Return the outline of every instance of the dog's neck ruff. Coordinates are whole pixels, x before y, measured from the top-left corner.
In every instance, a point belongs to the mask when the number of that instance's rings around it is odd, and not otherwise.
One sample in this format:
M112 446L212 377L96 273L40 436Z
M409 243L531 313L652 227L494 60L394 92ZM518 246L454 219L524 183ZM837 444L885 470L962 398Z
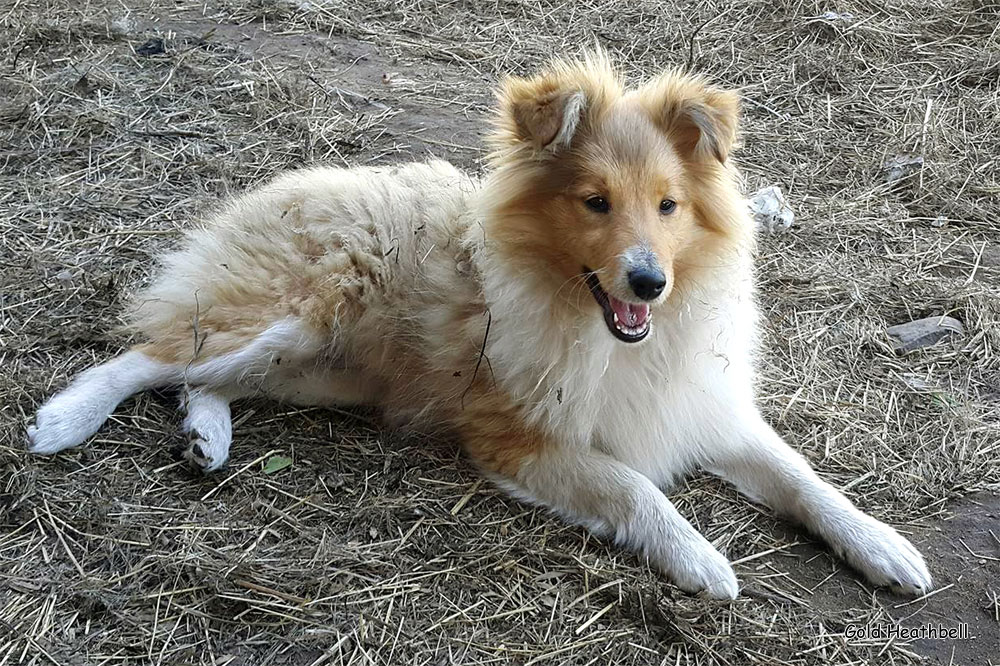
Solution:
M491 328L484 349L498 387L521 407L526 421L564 442L584 445L592 440L599 414L607 402L610 386L608 374L615 373L615 386L630 376L639 387L648 387L664 376L664 358L655 349L655 335L644 345L630 345L614 338L599 313L594 310L585 286L579 284L581 304L587 299L585 308L576 307L541 277L529 271L518 270L486 243L477 255L485 303L490 313Z

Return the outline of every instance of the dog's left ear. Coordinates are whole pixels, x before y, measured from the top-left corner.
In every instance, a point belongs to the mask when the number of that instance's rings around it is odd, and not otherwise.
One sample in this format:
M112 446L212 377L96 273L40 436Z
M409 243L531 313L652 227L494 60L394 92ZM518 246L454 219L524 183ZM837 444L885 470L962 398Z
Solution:
M722 90L706 85L702 79L674 72L670 72L651 82L640 91L642 103L655 121L671 139L683 157L694 160L713 159L724 164L736 140L740 106L739 97L736 93Z

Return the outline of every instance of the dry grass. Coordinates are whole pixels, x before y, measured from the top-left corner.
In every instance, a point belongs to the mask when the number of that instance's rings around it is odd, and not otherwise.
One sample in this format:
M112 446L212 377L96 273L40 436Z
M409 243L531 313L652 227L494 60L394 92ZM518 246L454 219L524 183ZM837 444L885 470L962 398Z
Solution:
M0 551L0 663L396 664L495 663L743 664L914 663L913 648L893 641L847 642L843 625L887 618L893 606L880 595L837 604L838 595L861 585L824 556L812 564L813 582L786 574L801 539L719 482L700 477L671 494L682 511L737 564L746 595L734 604L711 604L681 595L630 556L500 495L477 477L451 444L379 431L365 415L289 409L257 402L239 406L231 472L197 479L169 457L180 423L171 396L144 396L128 404L84 449L41 461L23 453L23 429L37 405L72 374L116 352L126 341L114 332L123 299L144 279L152 257L210 202L291 166L317 161L350 164L404 160L432 151L475 170L489 86L501 72L528 70L546 58L598 40L635 76L685 62L745 92L746 116L740 161L751 189L778 182L797 211L792 232L762 239L759 274L767 325L761 405L777 427L865 509L898 524L933 524L955 497L1000 486L997 403L1000 398L1000 181L1000 6L986 0L862 2L704 1L687 7L651 2L414 1L363 3L333 0L196 3L190 0L130 2L13 1L0 8ZM894 356L884 329L892 323L943 313L965 322L966 338L903 357ZM901 184L885 185L884 163L898 153L923 156L923 168ZM293 467L265 475L261 461L273 450L292 456ZM135 49L152 36L164 37L166 53L142 56Z

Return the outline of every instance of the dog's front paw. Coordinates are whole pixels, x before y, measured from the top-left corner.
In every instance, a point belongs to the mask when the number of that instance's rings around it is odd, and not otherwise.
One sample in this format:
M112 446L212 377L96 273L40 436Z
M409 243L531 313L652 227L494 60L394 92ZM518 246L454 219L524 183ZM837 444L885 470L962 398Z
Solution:
M668 556L668 560L659 563L661 569L682 590L689 593L713 599L732 600L736 598L739 592L739 585L733 569L728 560L705 540L701 540L677 549Z
M839 537L831 540L834 550L853 567L863 574L873 585L889 587L894 593L914 596L925 594L932 589L932 579L922 556L910 542L889 526L860 512L841 526Z

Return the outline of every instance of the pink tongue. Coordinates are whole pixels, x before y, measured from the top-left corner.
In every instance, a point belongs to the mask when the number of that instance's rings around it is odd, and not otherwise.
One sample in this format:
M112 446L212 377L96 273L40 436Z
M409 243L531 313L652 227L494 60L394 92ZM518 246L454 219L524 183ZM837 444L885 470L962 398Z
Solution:
M634 304L626 303L617 299L609 294L609 301L620 322L626 327L631 328L644 327L649 317L649 306L646 304Z

